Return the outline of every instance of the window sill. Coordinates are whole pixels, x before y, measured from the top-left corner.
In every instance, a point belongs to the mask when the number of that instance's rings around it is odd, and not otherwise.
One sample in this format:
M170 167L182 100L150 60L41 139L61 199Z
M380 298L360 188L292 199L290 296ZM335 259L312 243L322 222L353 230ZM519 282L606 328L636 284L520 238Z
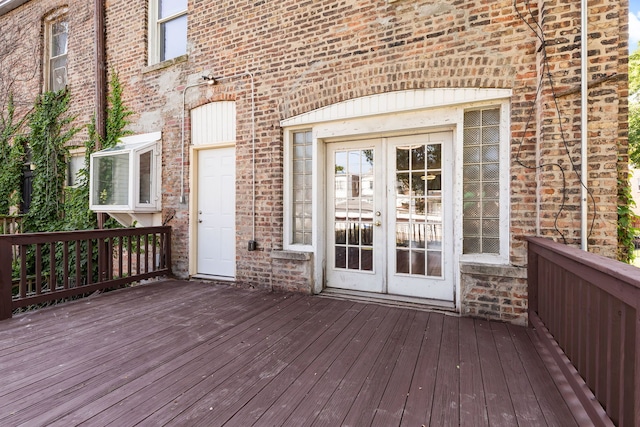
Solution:
M188 53L171 59L147 66L142 69L143 74L152 72L167 68L180 63L187 62L188 58Z
M312 253L306 252L293 251L287 250L281 251L271 251L271 259L291 260L300 261L310 261Z

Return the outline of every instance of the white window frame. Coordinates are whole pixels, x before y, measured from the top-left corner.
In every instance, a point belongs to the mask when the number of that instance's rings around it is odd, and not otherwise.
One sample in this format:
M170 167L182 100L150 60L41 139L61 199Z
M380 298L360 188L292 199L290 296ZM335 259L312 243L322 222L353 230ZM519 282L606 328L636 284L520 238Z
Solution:
M148 55L149 53L148 65L152 65L177 58L166 58L161 61L161 50L162 46L160 25L162 24L183 16L188 15L188 8L162 19L159 19L159 0L149 0L148 15ZM187 50L187 46L185 46L185 54Z
M96 212L159 212L161 208L160 180L161 174L161 132L145 134L122 138L120 143L116 147L100 151L91 155L90 168L90 209ZM95 200L94 193L95 170L94 165L97 158L114 156L120 154L128 154L127 204L100 204L99 200ZM148 203L140 203L139 199L140 191L140 155L152 152L150 175L150 199Z
M460 255L461 262L490 264L508 264L510 256L510 210L511 204L510 195L510 104L507 100L500 103L487 103L465 107L461 114L456 151L456 162L459 166L457 172L460 176L457 193L461 195L454 204L458 203L456 210L458 217L456 221L458 225L457 233L460 237L457 251ZM468 111L493 109L498 107L500 111L500 141L499 145L500 155L499 161L500 175L499 180L500 186L499 205L500 215L499 219L500 223L500 249L498 254L479 253L464 254L462 248L463 231L462 227L463 221L462 204L463 184L462 171L463 163L464 113Z
M300 132L313 131L309 126L290 128L284 133L284 142L285 146L284 155L285 172L284 177L284 195L283 199L285 216L283 225L284 249L288 250L304 252L313 252L315 247L315 242L317 238L318 223L317 206L317 196L318 187L317 183L318 169L318 156L314 154L318 152L318 140L312 135L312 150L313 154L312 159L312 244L309 245L294 243L293 206L293 157L294 133Z
M283 249L288 250L314 253L314 292L321 292L324 278L322 265L325 261L326 251L323 238L317 237L325 235L324 193L326 160L325 155L325 143L336 140L355 139L373 136L393 136L445 130L453 130L454 166L454 264L458 269L461 262L508 265L510 256L510 152L510 102L513 91L506 89L441 88L437 89L419 89L377 94L345 101L295 116L281 121L284 135ZM499 107L501 112L500 125L500 181L501 185L500 202L500 254L462 254L462 161L464 112L473 109ZM313 136L313 243L311 247L291 244L291 228L292 208L291 202L292 132L310 129ZM457 275L456 282L456 300L460 301L461 284Z
M85 167L85 156L86 150L83 146L78 148L73 148L69 150L69 154L67 162L67 174L66 187L77 187L79 184L77 174L81 169ZM81 167L74 171L73 165L74 161L78 161L79 159L81 162Z
M43 71L44 75L43 82L45 91L53 90L53 85L52 80L53 76L52 61L58 58L64 57L66 61L65 64L65 88L68 84L68 48L70 39L69 22L67 11L67 8L62 8L45 18L45 31L44 38L45 54ZM53 26L60 22L67 22L67 44L65 53L54 58L52 53L53 49Z

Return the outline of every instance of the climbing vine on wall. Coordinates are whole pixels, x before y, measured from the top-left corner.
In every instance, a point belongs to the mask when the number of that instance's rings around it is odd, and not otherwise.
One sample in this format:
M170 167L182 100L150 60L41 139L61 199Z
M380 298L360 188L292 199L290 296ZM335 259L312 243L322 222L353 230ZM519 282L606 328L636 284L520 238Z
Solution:
M73 126L74 117L68 114L70 95L69 90L62 90L57 92L46 92L40 95L29 118L29 130L28 139L32 154L32 164L34 165L33 186L30 209L25 218L25 229L29 231L53 231L61 229L64 216L64 187L66 176L66 163L68 156L68 149L67 144L81 128Z
M20 203L21 195L20 190L22 169L24 161L24 142L19 133L24 121L15 119L15 107L13 101L13 97L9 95L5 114L0 115L0 163L2 166L0 169L0 215L9 215L11 206L16 206Z
M130 123L128 117L133 114L124 104L122 98L123 89L117 73L112 70L110 74L109 84L108 103L106 114L106 124L105 139L101 138L96 129L95 117L88 126L88 138L85 144L85 166L78 172L78 186L67 189L65 208L66 213L64 224L65 229L90 229L97 228L97 217L89 208L89 197L90 157L96 150L98 146L104 149L114 147L122 137L133 133L125 127ZM112 219L108 219L104 226L108 228L116 227L117 223Z

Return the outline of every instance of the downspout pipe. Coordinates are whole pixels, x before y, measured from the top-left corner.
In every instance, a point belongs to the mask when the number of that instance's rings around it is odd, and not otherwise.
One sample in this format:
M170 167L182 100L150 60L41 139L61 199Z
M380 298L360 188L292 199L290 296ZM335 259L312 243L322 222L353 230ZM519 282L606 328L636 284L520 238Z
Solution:
M105 13L104 0L94 0L94 7L95 37L94 43L95 59L95 128L96 132L99 137L96 143L96 151L101 150L101 141L106 138L106 97L107 90L106 67L106 43L105 20ZM98 228L103 229L105 218L105 213L97 213Z
M587 226L588 206L587 202L588 194L588 150L588 73L588 27L588 0L581 0L581 99L581 122L582 126L581 133L581 172L580 176L581 194L581 222L580 226L581 232L581 250L588 251L588 230Z

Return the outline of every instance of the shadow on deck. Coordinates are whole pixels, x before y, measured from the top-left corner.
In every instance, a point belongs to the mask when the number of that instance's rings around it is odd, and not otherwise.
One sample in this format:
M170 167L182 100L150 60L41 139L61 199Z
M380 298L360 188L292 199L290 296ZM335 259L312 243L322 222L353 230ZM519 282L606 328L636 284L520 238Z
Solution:
M6 426L137 425L271 426L362 425L452 426L583 425L585 415L562 383L554 382L555 364L544 352L533 330L516 326L400 308L292 294L282 294L237 289L225 286L172 280L129 288L0 321L0 425Z

